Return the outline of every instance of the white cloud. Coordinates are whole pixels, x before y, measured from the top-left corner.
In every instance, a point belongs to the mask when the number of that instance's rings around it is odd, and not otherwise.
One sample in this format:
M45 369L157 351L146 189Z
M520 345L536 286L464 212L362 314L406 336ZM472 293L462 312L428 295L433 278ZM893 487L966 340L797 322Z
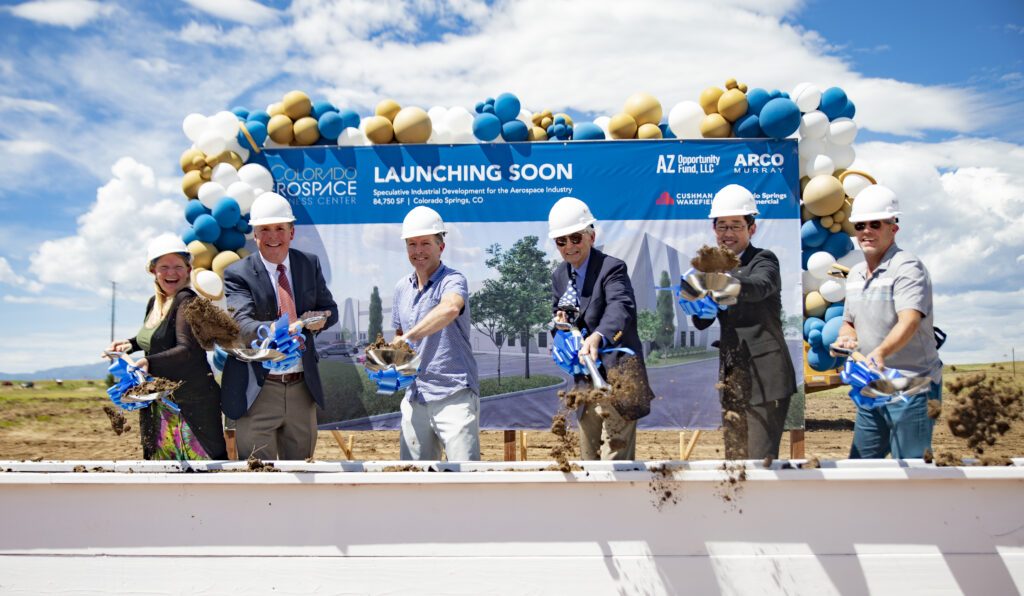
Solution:
M152 279L145 271L145 252L148 242L157 235L183 226L183 201L169 198L161 191L151 168L125 156L112 167L113 178L97 191L97 199L88 212L79 217L76 235L44 242L30 258L32 271L42 283L62 284L104 295L109 294L110 281L116 281L129 296L140 296L148 291Z
M79 310L86 311L95 309L95 305L85 304L78 300L72 298L45 296L21 296L5 295L3 299L5 303L18 304L46 305L68 310Z
M55 367L86 364L92 362L100 362L101 351L109 345L109 327L101 327L85 328L81 326L73 326L59 331L30 331L19 336L19 343L4 351L3 373L25 373Z
M116 8L109 5L105 6L100 2L92 0L36 0L12 6L7 9L16 16L25 19L48 25L60 26L76 29L95 19L112 14Z
M26 112L39 115L52 114L60 113L60 108L53 103L29 99L11 97L7 96L0 96L0 111L7 112Z
M264 25L272 22L279 18L279 12L252 0L184 0L191 6L201 11L218 18L249 25Z
M4 284L25 289L31 292L38 292L42 290L42 285L37 282L31 281L15 272L6 258L0 256L0 284ZM36 300L38 297L32 297L27 300Z

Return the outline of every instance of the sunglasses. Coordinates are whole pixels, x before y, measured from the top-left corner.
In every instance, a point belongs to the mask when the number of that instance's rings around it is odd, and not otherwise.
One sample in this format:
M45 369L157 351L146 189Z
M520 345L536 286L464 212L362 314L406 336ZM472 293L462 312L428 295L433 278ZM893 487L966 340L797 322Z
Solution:
M748 224L720 224L715 226L715 230L719 233L725 233L730 232L735 233L739 233L749 228Z
M882 224L887 222L880 221L876 221L864 222L859 222L854 224L854 229L859 232L865 230L869 225L872 230L879 230L882 226Z
M562 247L566 246L571 240L573 245L578 245L582 242L583 238L583 233L574 233L567 236L563 236L555 238L554 240L557 246Z

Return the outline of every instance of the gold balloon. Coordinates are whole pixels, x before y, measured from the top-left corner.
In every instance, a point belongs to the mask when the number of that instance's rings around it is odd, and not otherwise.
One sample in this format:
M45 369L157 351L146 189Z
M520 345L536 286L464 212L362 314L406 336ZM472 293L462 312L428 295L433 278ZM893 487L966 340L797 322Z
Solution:
M829 216L824 216L820 218L820 222L821 226L825 228L829 228L833 225L834 221L833 217Z
M660 139L664 137L661 130L657 124L645 123L640 126L637 131L637 138L642 139Z
M395 101L391 99L385 99L378 103L375 109L375 115L384 117L390 122L394 122L394 119L401 110L401 106Z
M833 225L829 227L829 231L832 233L837 233L841 231L842 229L842 224L838 223L833 223Z
M712 114L717 112L718 100L725 91L717 87L708 87L699 95L699 103L706 114Z
M626 101L623 107L622 112L629 114L634 118L639 126L650 123L657 125L661 120L663 112L661 103L654 96L647 93L637 93L630 96Z
M731 125L721 114L715 113L710 113L705 116L701 122L700 127L700 131L703 137L708 138L728 138L731 134Z
M205 166L205 157L202 151L195 148L191 148L183 152L180 158L180 165L183 173L196 169L201 169L204 164Z
M746 95L737 89L730 89L723 94L719 99L717 105L718 113L730 122L734 122L746 113L748 106Z
M297 120L293 126L294 140L294 144L300 146L306 146L313 145L318 140L320 136L317 119L307 116Z
M810 220L814 218L813 214L812 214L801 204L801 223L805 223Z
M235 253L240 257L238 258L243 259L250 255L251 253L248 249L244 248L240 248L235 251Z
M212 176L212 167L208 166L204 166L200 171L201 178L205 181L209 181Z
M731 78L727 80L726 79L725 86L726 90L730 90L735 89L739 86L735 78Z
M205 243L198 240L194 240L187 245L187 249L192 256L192 260L193 272L199 269L210 269L214 258L217 254L217 250L213 244L209 243Z
M228 154L226 163L230 164L237 170L241 168L244 163L240 155L233 151L229 151Z
M184 174L182 181L182 192L189 198L198 198L198 188L206 181L202 178L200 170L190 170Z
M371 143L380 145L390 143L394 136L394 132L392 123L387 117L380 115L365 118L365 134Z
M208 164L212 167L222 163L227 163L233 166L237 171L244 163L239 155L233 151L229 150L226 150L211 158L207 158Z
M277 102L268 106L267 111L271 117L284 114L284 111L281 102Z
M832 216L833 221L837 223L841 223L846 220L847 214L842 208L835 212Z
M198 295L211 301L215 301L218 300L224 296L224 291L223 284L219 295L213 295L205 291L197 282L197 278L200 273L208 270L207 266L202 268L193 268L193 269L190 275L191 285L192 289L195 290Z
M635 137L637 130L637 124L635 120L631 115L624 113L620 113L613 116L610 121L608 127L609 135L614 139L631 139Z
M540 126L545 129L545 130L553 124L553 118L550 116L545 116L541 119Z
M748 90L748 85L744 83L740 83L737 88L742 92L745 94Z
M232 251L224 251L219 253L213 258L211 266L213 271L219 276L223 278L224 270L231 264L240 260L240 256Z
M530 128L528 132L528 141L534 142L539 141L546 141L548 137L545 129L538 126L535 126Z
M801 194L803 193L804 189L809 181L810 177L804 176L800 178L800 186Z
M284 97L281 103L282 113L294 121L309 115L311 108L311 102L309 96L301 91L294 90L287 93Z
M418 107L405 107L394 118L393 125L395 137L399 143L427 143L432 133L432 123L426 111Z
M571 126L574 124L572 118L568 114L564 113L557 113L552 116L552 122L554 118L561 117L563 118L566 125Z
M274 142L282 145L286 145L290 144L294 138L293 122L289 117L283 114L279 114L271 117L267 125L268 135Z
M840 224L842 231L846 233L851 236L855 236L856 232L853 221L852 223L848 218Z
M839 180L830 175L817 175L810 180L802 193L803 203L811 213L819 217L833 214L842 207L845 196L842 184Z
M804 306L805 312L805 317L822 317L829 304L827 300L817 291L811 291L805 297L805 302Z

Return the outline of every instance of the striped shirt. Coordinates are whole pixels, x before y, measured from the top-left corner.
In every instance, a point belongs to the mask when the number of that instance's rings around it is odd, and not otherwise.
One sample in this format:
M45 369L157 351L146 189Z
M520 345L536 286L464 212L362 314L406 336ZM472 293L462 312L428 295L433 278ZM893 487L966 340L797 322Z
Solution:
M444 399L462 388L468 388L479 395L477 364L472 354L470 342L470 314L468 284L465 276L441 263L425 285L423 291L419 290L415 272L399 280L395 289L392 312L392 325L394 329L410 330L434 308L439 304L445 294L456 294L462 297L465 306L457 318L441 330L411 344L421 359L418 376L407 392L407 396L422 403Z

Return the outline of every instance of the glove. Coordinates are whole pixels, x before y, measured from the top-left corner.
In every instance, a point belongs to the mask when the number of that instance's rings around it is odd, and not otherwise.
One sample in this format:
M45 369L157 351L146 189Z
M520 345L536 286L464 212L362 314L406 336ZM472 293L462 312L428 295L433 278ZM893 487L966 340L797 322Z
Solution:
M697 316L698 318L711 320L715 318L719 310L724 310L728 307L715 303L709 295L696 301L680 299L679 303L685 313L692 316Z

